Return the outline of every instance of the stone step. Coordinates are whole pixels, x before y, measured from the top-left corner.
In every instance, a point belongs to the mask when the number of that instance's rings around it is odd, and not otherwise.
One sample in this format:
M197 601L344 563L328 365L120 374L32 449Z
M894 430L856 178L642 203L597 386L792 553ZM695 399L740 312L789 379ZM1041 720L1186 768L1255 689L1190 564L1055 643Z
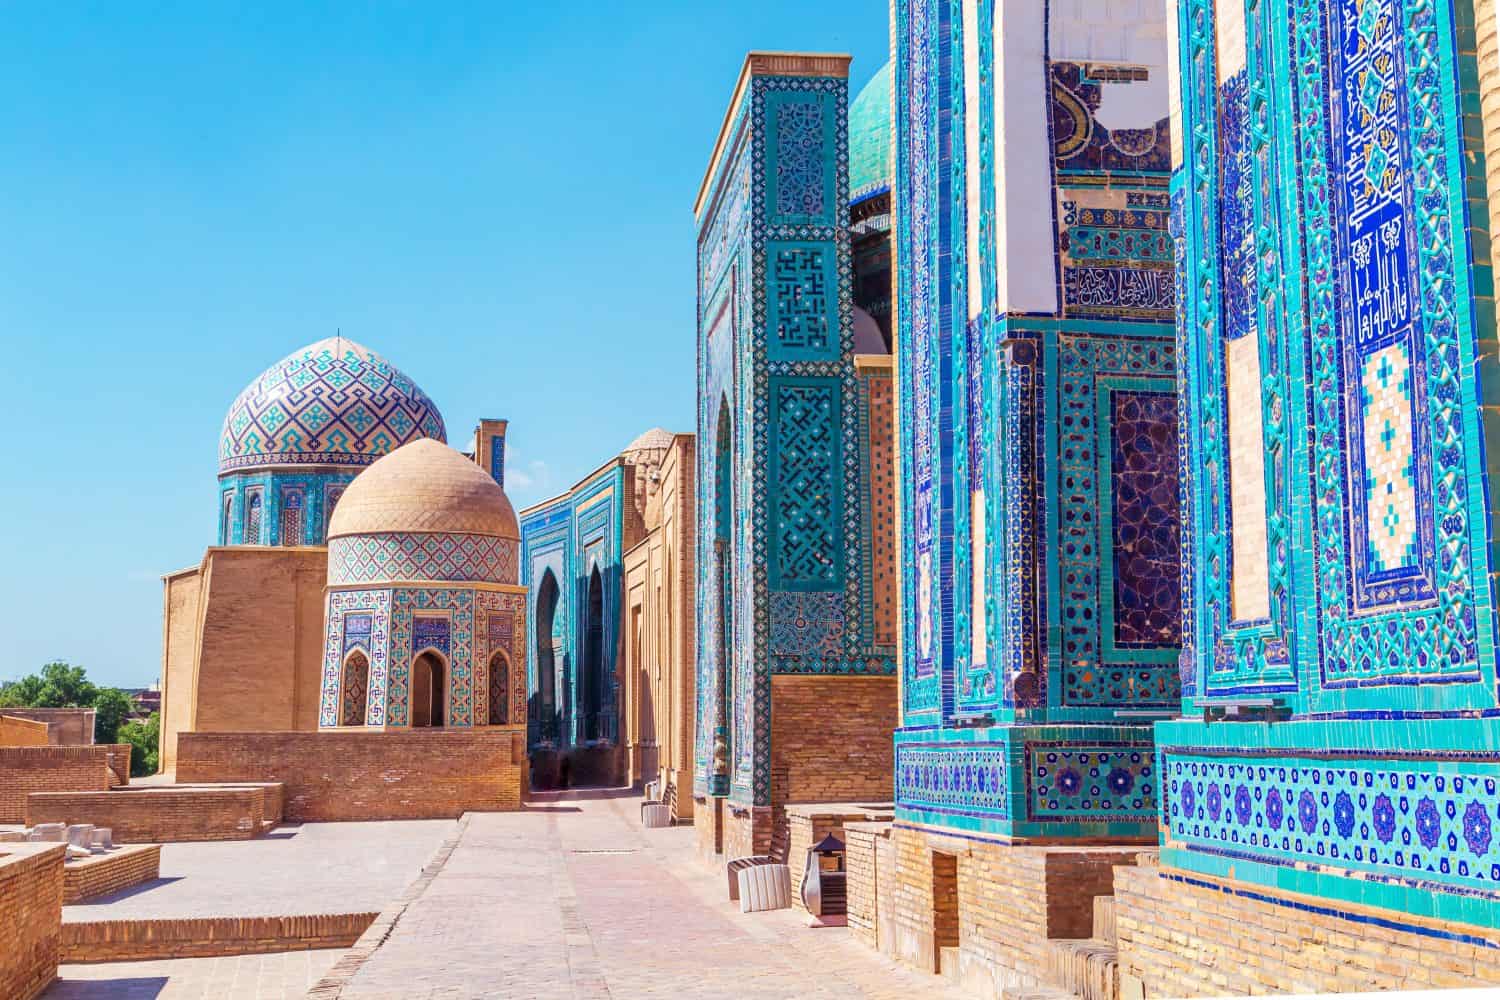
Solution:
M1003 990L1000 995L1000 1000L1080 1000L1078 995L1061 989L1048 987L1034 987L1025 989L1017 988Z
M1118 954L1114 944L1093 938L1085 939L1060 939L1049 941L1047 949L1046 972L1049 981L1085 1000L1118 1000L1119 992Z
M1117 934L1115 914L1115 900L1113 896L1095 896L1093 903L1093 913L1092 938L1111 945L1117 945Z

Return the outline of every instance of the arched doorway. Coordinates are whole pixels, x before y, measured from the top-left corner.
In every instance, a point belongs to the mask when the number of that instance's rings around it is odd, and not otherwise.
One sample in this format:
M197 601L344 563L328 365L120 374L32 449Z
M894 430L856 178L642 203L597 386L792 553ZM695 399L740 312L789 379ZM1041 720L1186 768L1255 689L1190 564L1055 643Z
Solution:
M363 726L366 722L368 694L369 660L362 650L357 649L350 652L344 663L341 681L341 704L339 724L343 726Z
M554 636L556 613L560 590L555 576L550 568L544 572L537 590L536 617L536 680L537 686L535 706L538 741L555 741L558 735L556 721L556 647Z
M596 565L590 576L587 593L587 606L581 696L583 715L583 739L587 741L601 738L601 720L604 682L603 591L601 574Z
M715 577L715 599L718 607L717 634L709 639L715 646L719 702L719 730L715 741L722 740L723 749L722 764L715 746L716 770L723 785L722 793L727 793L727 782L733 766L734 706L733 672L731 668L733 628L731 527L732 521L732 426L727 399L722 396L716 428L714 481L715 493L713 547L713 570Z
M488 664L488 724L493 725L508 725L510 714L510 666L508 658L502 650L495 650Z
M420 654L413 663L411 674L411 727L441 727L445 724L446 684L446 663L442 656L434 650L429 649Z

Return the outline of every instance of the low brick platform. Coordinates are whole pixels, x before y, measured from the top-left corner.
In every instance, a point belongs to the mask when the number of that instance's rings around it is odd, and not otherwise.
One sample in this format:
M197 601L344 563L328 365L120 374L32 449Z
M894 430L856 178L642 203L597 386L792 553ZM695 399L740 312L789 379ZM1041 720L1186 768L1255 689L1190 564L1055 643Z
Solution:
M282 782L285 786L285 817L291 821L325 821L457 818L465 812L520 809L527 768L524 725L463 730L426 729L378 732L339 730L316 732L183 733L178 738L176 776L182 782Z
M1429 990L1500 985L1500 932L1326 901L1226 879L1214 879L1148 863L1115 869L1115 905L1122 999L1277 992L1314 993L1390 990Z
M804 803L788 804L785 809L789 827L789 841L787 861L791 871L793 906L804 910L800 893L805 871L807 850L831 833L846 843L846 870L848 866L847 835L844 827L848 823L889 821L894 817L891 803L877 804L836 802L832 803Z
M56 977L60 956L60 943L64 844L4 843L0 845L0 997L28 1000L40 994Z
M374 912L313 915L144 919L68 922L61 929L61 960L72 964L150 959L223 956L293 951L305 949L346 948L353 945L378 915Z
M63 885L63 905L70 905L118 891L159 877L161 849L160 845L137 845L117 848L108 853L68 862L65 867Z
M118 762L118 752L112 745L0 747L0 823L26 823L28 795L35 792L57 792L108 791L118 780L111 767L111 760ZM128 761L124 770L128 776Z
M116 843L153 843L177 841L240 840L261 836L281 820L282 789L276 784L248 784L197 786L190 785L138 786L101 792L34 792L27 796L26 821L31 825L50 822L87 823L111 829Z

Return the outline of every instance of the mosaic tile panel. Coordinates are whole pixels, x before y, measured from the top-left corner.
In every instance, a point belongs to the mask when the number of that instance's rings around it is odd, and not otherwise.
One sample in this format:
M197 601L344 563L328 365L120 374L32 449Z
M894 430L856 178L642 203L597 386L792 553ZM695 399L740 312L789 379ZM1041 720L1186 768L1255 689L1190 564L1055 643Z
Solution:
M326 607L324 655L319 702L319 727L338 726L343 659L346 651L362 643L370 655L369 686L366 721L370 725L382 725L386 719L385 698L388 677L391 595L389 591L368 590L364 591L335 591L328 594ZM346 643L346 621L353 618L353 644Z
M478 535L447 533L387 533L338 537L329 541L329 583L334 585L390 581L477 581L499 583L516 583L519 543L515 540Z
M781 589L828 589L838 587L843 570L842 497L842 460L840 442L841 405L839 384L830 380L777 382L772 410L774 480L778 486L774 513L775 549L770 586Z
M473 690L474 592L469 589L428 588L399 588L391 591L391 671L386 696L388 725L408 726L410 717L410 664L426 645L417 645L419 640L429 645L439 639L438 630L445 628L447 632L449 707L445 724L453 726L467 726L473 723L474 694ZM446 612L440 620L434 615L418 617L420 612ZM436 621L446 622L445 626L429 624Z
M1008 743L934 744L897 742L895 763L895 796L901 806L931 814L982 819L1005 819L1009 814L1009 788L1010 747Z
M527 599L525 595L490 591L476 591L474 597L476 621L475 642L475 721L490 718L490 707L496 697L506 698L507 723L515 724L527 720L527 703L530 690L524 669L528 652ZM496 651L505 654L508 673L503 679L489 675L489 665ZM481 691L485 694L484 705L478 705L478 696Z
M1397 342L1365 358L1361 381L1361 411L1365 464L1366 515L1365 520L1366 557L1370 572L1379 573L1417 565L1419 534L1416 473L1413 434L1412 380L1405 344Z
M220 445L220 471L293 464L363 466L413 440L424 437L447 440L442 417L434 404L409 378L377 354L351 340L335 337L304 347L266 370L240 394L231 406L224 422Z
M837 302L838 284L835 273L832 249L822 243L772 242L766 248L768 272L767 317L771 358L779 360L827 360L837 356L839 345Z
M1111 391L1111 511L1114 564L1114 645L1118 648L1151 648L1180 645L1182 619L1178 481L1177 404L1174 392Z
M1111 83L1144 86L1149 72L1146 67L1092 66L1060 61L1050 63L1051 85L1051 117L1055 162L1058 171L1167 173L1170 169L1170 138L1169 119L1165 114L1154 126L1140 129L1109 129L1094 118L1102 99L1100 71L1111 70Z
M1151 822L1157 810L1155 761L1151 742L1125 745L1081 745L1074 743L1026 742L1025 747L1025 771L1027 778L1028 818L1035 820L1096 822L1105 819Z
M1416 751L1387 760L1267 756L1203 756L1187 751L1164 751L1167 793L1162 811L1169 841L1207 853L1277 865L1312 865L1365 878L1422 886L1439 883L1446 887L1500 892L1500 847L1494 835L1500 823L1500 760L1491 754L1445 759Z
M788 656L821 661L837 661L842 657L845 628L843 595L837 592L813 593L778 591L770 595L770 651L773 656Z

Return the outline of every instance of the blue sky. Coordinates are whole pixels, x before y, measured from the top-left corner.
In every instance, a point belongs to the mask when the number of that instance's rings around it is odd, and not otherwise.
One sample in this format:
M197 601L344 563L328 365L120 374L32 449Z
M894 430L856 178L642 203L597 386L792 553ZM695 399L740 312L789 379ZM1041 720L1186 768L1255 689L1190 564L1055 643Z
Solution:
M856 91L887 59L887 5L882 0L628 3L165 4L39 4L8 8L0 48L0 246L0 412L6 428L0 484L5 566L0 578L0 621L8 638L0 679L19 676L56 657L83 664L102 682L133 686L154 682L160 669L161 573L196 564L214 532L216 438L227 404L255 374L293 349L341 329L404 368L437 402L459 447L479 415L510 418L510 494L519 507L573 483L650 425L692 430L694 385L693 199L745 51L755 49L850 52Z

